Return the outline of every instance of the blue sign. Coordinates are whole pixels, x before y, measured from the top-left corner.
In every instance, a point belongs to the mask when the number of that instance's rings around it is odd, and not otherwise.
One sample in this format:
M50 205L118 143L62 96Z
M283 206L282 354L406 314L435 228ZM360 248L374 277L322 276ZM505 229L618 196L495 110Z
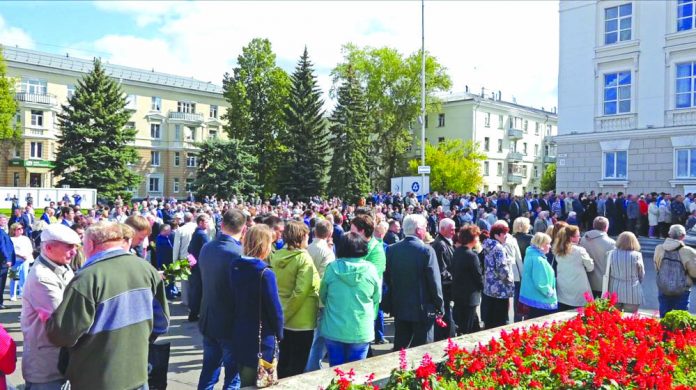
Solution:
M420 184L417 182L413 182L411 186L411 188L414 193L418 193L418 192L420 188Z

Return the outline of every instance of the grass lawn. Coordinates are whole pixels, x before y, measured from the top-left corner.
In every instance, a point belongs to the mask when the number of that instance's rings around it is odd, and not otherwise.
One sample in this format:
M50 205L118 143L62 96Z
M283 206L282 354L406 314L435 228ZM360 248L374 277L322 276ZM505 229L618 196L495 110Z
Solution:
M1 209L0 207L0 214L7 216L8 218L12 216L12 214L11 209ZM34 211L35 217L38 221L43 214L43 209L37 210L36 208Z

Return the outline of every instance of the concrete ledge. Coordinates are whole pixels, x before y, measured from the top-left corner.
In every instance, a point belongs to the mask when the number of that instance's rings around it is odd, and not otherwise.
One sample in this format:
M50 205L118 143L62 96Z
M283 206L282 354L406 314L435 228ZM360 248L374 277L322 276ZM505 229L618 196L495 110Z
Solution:
M346 372L353 368L356 374L356 382L362 382L368 374L374 373L375 377L374 384L381 386L385 385L393 369L399 367L399 352L394 352L360 361L337 366ZM486 344L490 339L499 337L501 330L509 330L529 327L535 324L541 325L545 323L564 321L573 318L577 315L577 311L566 311L493 329L481 331L476 333L457 337L452 340L460 346L469 349L473 349L480 343ZM278 385L271 387L275 389L317 389L321 387L326 387L335 376L333 367L288 378L282 379ZM416 367L420 364L423 355L429 353L435 362L443 361L445 357L444 351L448 344L446 340L412 348L407 350L407 358L409 366ZM247 387L251 390L256 387Z

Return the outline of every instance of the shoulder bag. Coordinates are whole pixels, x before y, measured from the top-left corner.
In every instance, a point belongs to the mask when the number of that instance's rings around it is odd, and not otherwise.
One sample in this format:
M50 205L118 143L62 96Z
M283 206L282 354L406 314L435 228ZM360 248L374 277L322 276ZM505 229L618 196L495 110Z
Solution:
M259 326L258 341L259 345L258 354L258 362L256 384L256 388L264 388L269 387L278 383L277 365L278 363L278 342L276 337L274 347L273 358L271 362L264 360L262 352L262 295L261 297L263 275L267 268L264 268L260 274L259 291Z

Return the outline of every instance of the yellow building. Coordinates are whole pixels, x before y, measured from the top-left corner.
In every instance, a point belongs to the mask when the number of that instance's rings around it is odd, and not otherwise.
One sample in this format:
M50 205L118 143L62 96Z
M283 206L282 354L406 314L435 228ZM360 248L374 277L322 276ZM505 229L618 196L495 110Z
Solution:
M132 114L128 125L137 129L135 145L141 160L131 168L143 177L140 187L132 189L134 197L183 197L195 178L198 148L193 145L209 138L224 137L221 118L227 108L220 86L190 78L104 63L107 74L117 80L127 95L127 108ZM19 107L16 119L20 125L24 142L22 147L10 151L7 159L0 160L0 186L52 187L58 182L52 173L57 150L57 136L60 132L57 115L74 91L78 80L93 69L93 61L18 48L4 47L3 52L9 76L17 79L16 98Z

